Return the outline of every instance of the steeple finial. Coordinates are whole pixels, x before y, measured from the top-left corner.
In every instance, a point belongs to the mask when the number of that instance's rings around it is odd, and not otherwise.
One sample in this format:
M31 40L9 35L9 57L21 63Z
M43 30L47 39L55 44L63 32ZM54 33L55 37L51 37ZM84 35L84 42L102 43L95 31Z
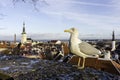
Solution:
M25 27L25 22L23 22L23 27Z
M115 34L113 29L112 37L112 41L115 41Z

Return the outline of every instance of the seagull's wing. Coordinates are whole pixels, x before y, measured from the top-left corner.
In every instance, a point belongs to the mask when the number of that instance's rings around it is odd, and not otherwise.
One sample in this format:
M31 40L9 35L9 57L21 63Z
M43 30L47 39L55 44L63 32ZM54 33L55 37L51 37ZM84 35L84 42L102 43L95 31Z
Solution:
M79 44L80 51L85 54L87 55L91 55L100 54L99 51L100 50L98 50L91 45L86 42L83 41L83 42Z

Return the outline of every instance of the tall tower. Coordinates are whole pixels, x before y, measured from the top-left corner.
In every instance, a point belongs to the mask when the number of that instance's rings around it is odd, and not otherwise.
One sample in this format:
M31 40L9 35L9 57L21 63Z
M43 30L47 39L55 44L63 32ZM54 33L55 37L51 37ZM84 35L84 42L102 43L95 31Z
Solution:
M21 33L22 35L21 42L22 44L26 43L27 39L27 35L25 31L25 22L23 22L23 32Z
M115 35L113 30L112 37L112 47L111 51L114 51L116 49L115 44L116 46Z
M14 42L16 45L16 34L14 34Z

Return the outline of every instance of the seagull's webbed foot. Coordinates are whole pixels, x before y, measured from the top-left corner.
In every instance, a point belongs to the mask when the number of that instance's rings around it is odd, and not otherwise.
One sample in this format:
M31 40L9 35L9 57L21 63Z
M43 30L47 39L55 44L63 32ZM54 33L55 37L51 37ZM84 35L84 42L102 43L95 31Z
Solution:
M77 67L79 69L84 69L84 66L73 65L73 67Z
M80 59L79 57L78 64L77 65L73 65L73 67L77 67L79 69L84 69L85 59L84 57L83 59L82 66L80 66L81 57Z
M84 69L84 66L79 67L81 66L76 67L79 69Z

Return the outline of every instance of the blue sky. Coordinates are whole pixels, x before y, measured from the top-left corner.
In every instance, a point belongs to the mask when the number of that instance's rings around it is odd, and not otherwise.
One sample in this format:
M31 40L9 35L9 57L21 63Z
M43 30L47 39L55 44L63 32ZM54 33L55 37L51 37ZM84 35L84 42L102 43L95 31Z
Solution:
M17 34L17 39L20 39L20 37L22 30L22 25L24 20L26 25L26 30L28 37L30 37L34 39L68 39L69 35L68 33L64 33L64 29L69 29L67 28L75 27L79 29L80 37L81 38L111 38L112 31L115 30L116 36L116 38L120 38L120 15L119 17L120 11L120 1L118 0L44 0L47 2L46 3L41 0L39 0L36 4L36 8L35 8L30 0L26 0L26 3L20 1L14 4L13 6L12 0L0 0L0 40L8 39L12 40L14 34ZM37 11L36 9L37 7Z

